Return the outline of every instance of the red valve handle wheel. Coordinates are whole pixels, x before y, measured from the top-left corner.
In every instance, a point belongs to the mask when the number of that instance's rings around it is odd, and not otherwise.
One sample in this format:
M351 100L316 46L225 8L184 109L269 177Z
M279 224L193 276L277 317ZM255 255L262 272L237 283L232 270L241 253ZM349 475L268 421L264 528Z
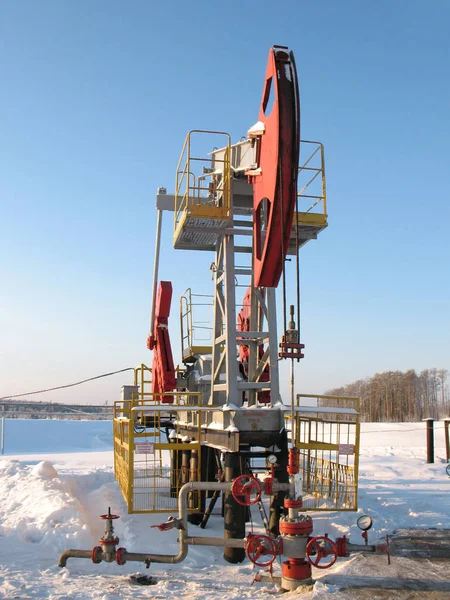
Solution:
M109 519L117 519L121 517L119 515L111 514L102 514L104 515L100 515L100 518L104 520Z
M277 547L275 542L271 537L264 535L254 535L250 534L247 538L246 548L245 549L247 557L255 566L262 567L270 566L274 561L277 555ZM264 555L265 559L260 560Z
M311 538L306 547L306 557L310 564L320 569L325 569L331 567L336 561L338 554L336 544L329 538L325 536L317 536L312 538ZM328 556L332 556L331 560L324 564L319 564L322 559ZM330 549L325 548L328 543ZM319 542L326 542L324 544Z
M258 479L248 474L244 474L239 476L234 480L231 488L231 492L236 502L241 505L246 506L252 505L259 501L261 497L261 485Z

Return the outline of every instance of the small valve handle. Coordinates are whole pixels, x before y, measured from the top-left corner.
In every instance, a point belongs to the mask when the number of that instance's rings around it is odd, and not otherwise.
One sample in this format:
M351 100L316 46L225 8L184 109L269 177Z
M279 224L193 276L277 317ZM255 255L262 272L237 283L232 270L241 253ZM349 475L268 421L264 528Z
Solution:
M235 501L239 504L245 506L249 506L254 504L260 500L261 496L261 484L258 479L251 475L247 474L244 474L237 477L232 483L231 492Z
M111 519L116 519L120 518L120 516L115 514L111 514L111 510L109 506L108 508L108 513L106 514L100 515L100 518L104 520Z
M257 535L249 534L247 537L247 541L245 549L247 558L256 566L261 567L268 567L273 563L278 553L277 546L274 539L266 535Z
M306 547L306 551L305 551L307 560L315 567L321 569L325 569L331 567L336 561L338 552L336 545L331 539L326 536L317 536L312 538L311 538ZM320 564L320 561L328 556L332 556L331 560L325 563Z

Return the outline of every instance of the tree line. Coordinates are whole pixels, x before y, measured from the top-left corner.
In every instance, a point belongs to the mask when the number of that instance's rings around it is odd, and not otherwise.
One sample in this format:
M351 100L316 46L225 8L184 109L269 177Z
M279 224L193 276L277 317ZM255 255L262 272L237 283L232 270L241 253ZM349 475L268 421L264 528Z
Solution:
M389 371L376 374L372 376L329 391L328 395L353 396L359 396L361 403L361 420L373 422L387 422L419 421L425 418L450 418L450 390L447 384L448 370L432 368L424 370L418 374L412 369L405 372L397 371Z

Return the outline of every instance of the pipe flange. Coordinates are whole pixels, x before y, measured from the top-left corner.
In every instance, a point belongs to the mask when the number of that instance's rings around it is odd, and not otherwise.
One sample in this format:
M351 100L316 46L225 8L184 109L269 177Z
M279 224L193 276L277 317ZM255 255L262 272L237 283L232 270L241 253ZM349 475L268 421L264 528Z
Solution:
M122 547L121 547L117 549L116 556L115 560L118 565L122 566L126 563L126 559L124 557L125 552L126 554L126 549Z
M288 509L291 508L293 509L298 508L302 508L303 504L302 500L300 499L297 500L291 499L286 498L284 501L284 507Z
M311 520L305 521L288 521L281 519L279 523L279 529L281 534L290 535L309 535L313 530L313 525Z
M98 564L102 562L102 558L103 550L101 546L95 546L92 550L91 555L91 559L94 564Z

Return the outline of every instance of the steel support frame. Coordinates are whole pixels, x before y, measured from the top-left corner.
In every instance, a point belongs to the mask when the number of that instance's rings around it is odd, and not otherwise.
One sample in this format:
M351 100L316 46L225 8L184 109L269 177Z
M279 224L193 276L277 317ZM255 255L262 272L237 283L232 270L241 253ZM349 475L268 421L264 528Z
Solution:
M253 268L247 272L251 277L251 302L250 331L246 332L237 331L236 311L236 275L245 275L241 269L235 269L235 257L236 251L233 234L223 234L217 242L214 269L214 290L211 393L209 404L242 406L243 402L242 386L238 382L237 344L249 345L248 381L245 385L249 406L257 406L257 393L263 384L259 381L267 365L269 365L270 380L264 383L264 387L270 389L272 405L280 401L278 362L278 350L275 288L258 288L253 285ZM262 337L266 342L266 349L260 358L259 349Z

